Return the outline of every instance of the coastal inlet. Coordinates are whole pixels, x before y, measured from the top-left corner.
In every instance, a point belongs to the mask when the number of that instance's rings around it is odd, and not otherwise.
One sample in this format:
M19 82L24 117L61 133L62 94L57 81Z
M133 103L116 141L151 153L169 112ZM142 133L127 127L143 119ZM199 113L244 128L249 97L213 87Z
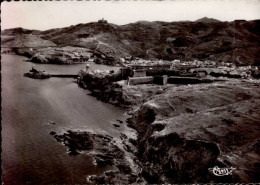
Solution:
M86 176L95 174L100 175L105 171L111 169L113 166L96 166L93 162L93 158L87 155L80 155L74 156L68 155L68 149L55 140L49 133L53 131L59 134L65 133L68 130L83 130L91 132L97 132L114 137L119 137L124 129L122 125L118 128L114 128L113 124L118 123L117 119L124 121L126 118L122 109L113 106L96 100L96 98L85 95L89 92L80 88L79 89L73 78L51 78L43 80L37 80L23 77L24 72L31 70L33 64L23 61L27 58L20 56L2 54L2 126L2 179L5 184L75 184L77 183L82 184L86 183ZM77 74L80 69L85 68L86 64L69 65L41 64L34 64L36 69L47 71L53 74ZM93 69L118 71L118 67L99 65L93 64L89 65Z

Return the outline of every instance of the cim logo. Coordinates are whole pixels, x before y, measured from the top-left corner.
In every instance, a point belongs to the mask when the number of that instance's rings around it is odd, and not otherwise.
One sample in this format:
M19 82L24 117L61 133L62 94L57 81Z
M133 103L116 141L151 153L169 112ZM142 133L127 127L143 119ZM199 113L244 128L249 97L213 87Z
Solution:
M232 175L232 171L236 169L232 167L230 168L220 168L217 166L213 167L215 168L209 168L209 170L213 172L213 174L217 176L221 176Z

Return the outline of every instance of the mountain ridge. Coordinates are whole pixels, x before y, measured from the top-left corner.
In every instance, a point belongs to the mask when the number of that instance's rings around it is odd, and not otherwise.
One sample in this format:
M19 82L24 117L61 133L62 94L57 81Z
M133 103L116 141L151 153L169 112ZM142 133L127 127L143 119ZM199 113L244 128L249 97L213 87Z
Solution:
M43 31L18 28L3 30L1 33L2 37L1 41L1 45L5 47L21 47L27 43L33 43L31 41L23 40L17 41L22 34L30 40L30 37L39 41L39 47L55 46L60 47L70 46L75 47L81 47L102 53L102 54L115 60L122 58L132 56L147 59L156 59L171 60L175 59L184 60L214 60L218 62L230 62L239 65L260 65L259 46L260 41L259 36L260 32L259 28L260 20L244 21L246 20L237 20L230 22L222 22L215 19L205 17L192 22L171 22L155 21L151 22L142 20L137 22L124 25L119 25L103 22L96 22L84 23L62 28L56 28ZM30 44L26 45L30 48Z

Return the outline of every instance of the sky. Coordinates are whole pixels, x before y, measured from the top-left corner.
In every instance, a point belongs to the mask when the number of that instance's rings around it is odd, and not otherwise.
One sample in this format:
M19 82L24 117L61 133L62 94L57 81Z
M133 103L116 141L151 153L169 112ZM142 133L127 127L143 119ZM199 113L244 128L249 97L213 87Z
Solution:
M224 21L232 21L236 19L242 19L249 20L260 19L260 0L188 0L154 1L141 0L137 1L74 1L71 0L67 1L47 1L29 2L25 1L13 2L5 2L1 3L1 31L8 28L21 27L28 29L45 30L53 28L59 28L74 25L81 23L95 22L104 17L108 22L120 25L136 22L141 20L150 21L164 21L168 22L188 20L193 21L203 17L215 18Z

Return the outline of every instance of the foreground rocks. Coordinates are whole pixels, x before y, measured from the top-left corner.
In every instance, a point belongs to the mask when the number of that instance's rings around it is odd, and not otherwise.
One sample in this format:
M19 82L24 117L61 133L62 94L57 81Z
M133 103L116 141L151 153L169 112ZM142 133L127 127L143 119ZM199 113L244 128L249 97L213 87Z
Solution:
M259 164L260 153L259 152L259 140L260 99L259 82L257 81L252 82L246 81L233 80L223 83L173 87L143 104L133 115L128 121L128 125L137 130L138 134L136 145L138 151L137 155L141 162L139 163L143 170L142 174L149 183L176 183L237 182L260 182L257 175L260 171ZM214 176L209 169L215 166L222 167L231 167L236 168L232 175L221 177Z
M59 142L63 143L64 145L68 147L69 153L71 155L77 155L83 152L88 154L92 156L96 165L101 166L115 166L118 170L114 170L106 171L103 176L98 176L92 175L87 178L87 182L95 184L103 184L107 183L112 184L120 182L125 184L129 184L137 182L143 182L142 178L139 178L137 174L133 172L128 161L126 160L124 152L115 144L115 140L111 136L98 134L93 134L89 132L78 131L74 131L68 130L66 133L58 135L56 132L51 132L50 135L53 135L55 139Z
M55 134L54 136L57 141L61 142L69 148L69 154L73 155L77 155L78 154L82 151L94 151L99 153L95 155L96 161L97 164L101 165L105 165L109 164L111 165L115 163L114 158L116 157L119 159L123 158L124 155L119 148L112 143L112 137L107 135L104 136L99 134L93 134L89 132L85 132L75 131L68 130L67 132L61 135L59 135Z

